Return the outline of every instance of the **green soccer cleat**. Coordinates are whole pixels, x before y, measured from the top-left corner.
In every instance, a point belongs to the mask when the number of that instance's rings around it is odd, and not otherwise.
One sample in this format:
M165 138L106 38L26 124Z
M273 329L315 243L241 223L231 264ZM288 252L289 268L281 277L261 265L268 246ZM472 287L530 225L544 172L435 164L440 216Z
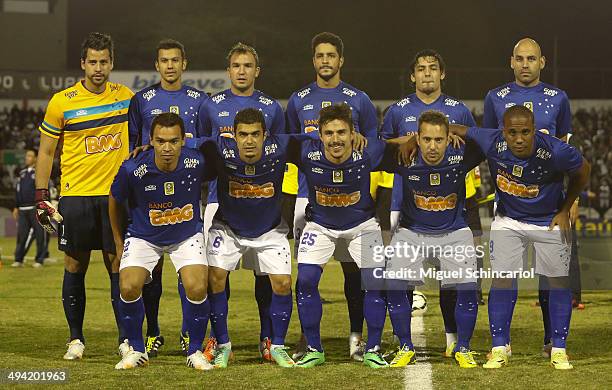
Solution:
M188 351L189 347L189 336L188 334L184 335L185 334L180 333L179 340L181 349L184 355L187 356Z
M375 369L384 368L388 368L389 364L383 357L380 351L378 350L371 350L365 353L363 362L365 366Z
M306 353L296 364L297 367L307 368L311 368L323 364L325 361L325 357L324 352L321 352L309 346L308 345L308 349Z
M454 356L454 351L456 346L456 342L452 342L449 346L447 346L444 353L443 354L444 357L449 358L453 358Z
M145 351L149 357L157 357L158 353L160 347L164 345L164 337L160 335L158 336L147 336L146 341L146 347Z
M275 347L270 350L270 354L272 359L281 367L286 368L293 368L296 364L292 358L288 355L287 351L287 347Z
M226 343L228 344L218 345L215 353L214 364L213 362L215 368L227 368L232 352L231 349L231 343Z

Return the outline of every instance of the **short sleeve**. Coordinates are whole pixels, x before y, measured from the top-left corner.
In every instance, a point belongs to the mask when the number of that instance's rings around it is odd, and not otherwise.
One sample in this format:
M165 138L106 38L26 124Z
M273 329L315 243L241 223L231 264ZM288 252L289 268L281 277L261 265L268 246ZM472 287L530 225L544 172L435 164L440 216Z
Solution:
M207 98L200 106L198 110L198 118L196 126L196 137L212 137L212 125L210 120L210 116L208 110L208 105L211 100Z
M567 134L572 132L572 126L571 113L569 100L564 92L563 94L563 98L561 101L559 111L557 116L556 131L556 138L564 138Z
M472 127L468 129L466 136L467 140L473 141L481 150L485 156L488 156L489 151L492 149L497 138L501 131L497 129L480 128L476 127Z
M64 125L64 118L61 101L61 97L56 93L51 99L48 104L44 119L39 128L42 133L48 136L53 138L58 139L63 131Z
M492 91L489 91L485 97L484 106L484 113L482 126L486 128L499 128L499 124L495 110L495 106L491 95Z
M381 135L383 139L389 139L394 138L398 135L395 130L395 119L394 121L395 114L395 110L393 105L387 111L383 119L381 130Z
M289 99L286 110L286 134L297 134L301 133L301 128L295 106L295 100L294 95Z
M361 102L359 116L359 126L360 132L363 136L368 137L377 137L378 124L376 108L368 96L364 92L361 96Z
M475 127L476 123L471 111L470 111L468 107L464 105L462 105L463 111L462 119L462 123L460 124L470 127Z
M392 154L391 151L392 147L388 146L386 142L372 137L367 137L367 146L365 150L369 157L371 162L371 166L373 170L379 170L375 168L382 166L384 155ZM393 172L393 170L388 170L388 172Z
M125 166L129 163L129 159L122 164L117 173L115 177L111 186L111 193L114 198L120 203L121 203L127 200L129 192L129 179L127 166Z
M564 142L559 140L555 140L554 145L554 153L555 165L559 171L566 172L570 174L576 171L582 166L583 162L583 158L580 152L574 147Z
M391 204L390 211L400 211L403 198L403 179L401 175L395 174L394 176L392 192Z
M279 103L275 101L274 106L274 114L273 121L269 130L270 134L274 135L281 134L285 133L285 118L283 110Z

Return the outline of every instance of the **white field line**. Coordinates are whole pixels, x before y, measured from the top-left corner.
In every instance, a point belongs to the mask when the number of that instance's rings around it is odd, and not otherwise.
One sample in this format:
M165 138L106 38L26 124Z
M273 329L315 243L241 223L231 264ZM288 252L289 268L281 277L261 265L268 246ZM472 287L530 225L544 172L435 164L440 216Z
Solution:
M405 368L404 375L405 389L409 389L428 390L433 389L432 374L432 366L429 360L429 356L425 354L425 349L427 345L424 330L424 322L422 316L413 316L411 322L411 328L412 338L415 348L417 351L417 361L415 365L410 365Z

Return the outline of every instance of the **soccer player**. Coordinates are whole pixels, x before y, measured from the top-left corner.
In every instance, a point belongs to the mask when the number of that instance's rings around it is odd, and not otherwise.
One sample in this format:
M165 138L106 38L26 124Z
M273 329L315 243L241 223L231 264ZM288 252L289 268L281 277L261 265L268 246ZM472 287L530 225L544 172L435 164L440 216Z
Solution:
M267 135L264 113L256 108L247 108L238 112L233 120L234 137L217 136L216 140L219 208L209 231L207 253L210 267L209 280L211 291L211 322L218 343L214 361L216 368L226 368L232 350L227 326L228 302L225 290L225 284L228 273L235 270L241 257L248 253L255 259L254 267L258 274L270 278L272 293L269 309L273 335L270 348L271 357L280 367L294 367L294 360L287 354L284 342L292 312L291 283L291 251L287 238L288 228L281 216L281 197L284 169L288 156L295 155L290 149L291 140L287 136ZM257 214L251 210L261 210Z
M254 47L242 43L237 43L230 50L227 56L228 65L227 70L231 85L229 89L215 94L201 106L198 116L198 136L216 137L220 134L227 136L233 132L233 126L236 113L245 108L254 108L262 111L267 131L270 135L285 133L285 118L282 108L278 102L272 98L255 89L255 81L260 72L259 57ZM263 360L271 361L270 349L273 332L270 316L270 306L273 293L269 277L255 272L255 295L259 310L260 322L260 338L259 349ZM204 232L206 237L218 207L216 182L209 182L209 189L208 202L204 212ZM213 328L209 339L206 345L205 355L210 359L213 355L216 342ZM253 260L248 253L243 260L243 267L252 268Z
M183 147L185 140L185 126L179 115L172 113L164 113L155 117L151 125L150 139L153 149L144 152L134 159L126 160L120 168L113 182L109 199L109 212L117 253L122 254L120 269L120 318L127 337L127 351L115 368L128 369L149 364L142 333L142 328L145 312L142 291L144 284L151 279L153 270L164 253L168 253L182 279L187 301L183 306L183 319L190 337L187 355L187 365L199 370L208 370L212 367L202 354L201 349L210 313L210 305L207 299L207 285L208 269L205 255L200 212L201 182L210 178L211 170L199 151ZM122 222L127 218L123 205L124 201L128 203L131 220L124 238L125 227Z
M38 220L47 231L54 231L51 221L59 222L59 249L65 252L62 297L65 315L70 329L70 339L64 359L71 360L82 358L84 349L83 322L85 307L85 276L89 263L92 250L102 250L103 259L111 280L111 300L119 331L119 343L123 338L118 317L117 306L119 298L119 265L108 215L108 196L113 178L128 153L128 138L127 111L133 93L124 85L108 82L108 78L113 66L113 42L110 36L96 32L88 34L81 47L81 65L86 77L73 86L55 94L49 102L44 120L40 126L41 136L39 154L36 167L36 206ZM55 151L60 137L64 140L61 156L61 180L59 210L55 210L49 201L48 185Z
M156 51L155 68L159 72L161 81L136 93L131 101L128 113L128 125L131 151L136 146L149 144L150 140L149 133L153 119L163 112L171 112L180 116L185 126L186 137L191 138L197 137L196 130L199 108L208 98L207 94L199 90L182 84L182 74L188 65L184 47L180 42L172 39L165 39L159 42ZM146 284L143 289L143 298L147 323L147 334L146 351L149 357L157 356L158 350L164 343L164 337L161 336L158 319L159 304L162 292L163 256L152 274L152 281ZM182 350L186 352L189 342L185 323L183 323L180 340ZM186 303L184 290L179 277L178 286L179 294L182 304Z
M472 143L457 148L450 145L449 122L445 114L439 111L428 110L422 112L418 119L418 131L417 135L418 153L410 167L398 167L396 177L401 176L402 193L400 225L392 238L390 246L410 249L399 249L387 261L387 270L395 273L388 278L395 282L388 287L387 298L390 316L395 329L399 330L400 347L390 367L402 367L415 362L415 353L410 334L411 310L402 315L396 315L397 308L412 307L412 287L407 291L398 280L404 280L411 286L424 283L423 263L426 259L439 261L440 270L445 276L441 281L441 292L450 286L456 291L456 304L453 308L457 339L454 347L450 352L461 368L473 368L477 366L469 345L476 321L478 309L477 288L475 275L476 265L476 251L472 233L466 222L464 205L466 198L466 174L485 159L476 145Z
M344 46L340 37L327 31L316 35L312 40L313 63L316 73L316 81L308 85L291 95L286 108L287 128L290 133L307 133L319 130L318 118L321 108L335 104L345 102L351 107L353 124L356 131L367 137L377 137L377 122L376 109L367 95L356 88L342 81L340 71L344 63ZM351 259L346 247L340 246L334 255L341 263L345 279L344 288L350 319L349 355L357 361L363 361L363 348L362 335L364 318L363 313L363 296L359 270ZM308 201L308 191L305 178L301 172L299 176L298 192L294 213L294 236L296 253L302 232L306 223L305 212ZM291 187L296 187L295 171L290 167L285 179L284 190L292 192ZM307 351L303 334L293 359L299 359Z
M449 122L470 126L475 126L475 121L469 109L460 101L442 93L442 82L445 78L445 62L439 53L431 49L425 49L416 54L410 66L410 80L415 84L415 93L409 95L390 106L383 120L381 131L382 137L386 139L416 134L418 129L418 119L422 112L429 110L436 110L445 114ZM454 358L454 352L457 342L457 326L455 318L455 309L457 301L457 292L453 285L440 286L440 304L446 335L446 348L444 356ZM391 232L395 231L399 222L402 205L402 179L401 175L395 175L393 186L391 209ZM474 197L475 191L472 175L466 175L466 198ZM482 234L480 225L470 226L474 236L479 238ZM480 221L477 215L468 217L468 221Z
M534 115L536 129L542 132L566 141L571 129L571 114L569 100L565 92L540 80L540 74L545 65L546 61L537 42L529 38L523 38L515 45L510 60L510 67L514 70L515 81L496 88L488 92L485 98L484 109L483 128L503 128L503 116L506 109L513 105L522 105L530 109ZM549 310L548 288L546 284L546 278L540 276L539 301L543 316L544 332L543 355L550 357L551 343L551 332ZM518 288L514 288L513 305L515 304L518 294ZM577 201L572 210L577 216ZM506 342L510 346L510 337ZM571 256L577 256L576 252Z
M509 362L506 345L512 315L515 278L502 276L515 276L507 273L519 271L522 267L529 245L533 244L535 251L535 274L546 276L549 289L549 313L551 322L552 345L550 363L556 369L572 369L565 350L570 324L572 305L568 279L570 256L569 233L570 229L569 212L575 199L587 185L591 166L575 148L564 142L535 130L534 113L524 105L515 105L505 111L503 130L452 127L452 131L477 143L487 158L498 198L496 214L491 226L490 253L492 271L506 273L493 279L488 302L490 328L493 346L489 360L484 364L484 368L501 368ZM570 176L567 192L562 191L564 175Z

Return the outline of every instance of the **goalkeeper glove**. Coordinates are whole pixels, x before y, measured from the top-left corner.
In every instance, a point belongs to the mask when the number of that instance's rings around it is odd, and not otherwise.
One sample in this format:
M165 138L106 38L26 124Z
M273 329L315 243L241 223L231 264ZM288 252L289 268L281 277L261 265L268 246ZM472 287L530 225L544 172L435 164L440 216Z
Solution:
M52 233L56 230L51 222L52 220L58 223L62 222L64 220L60 214L54 207L49 200L49 191L46 189L36 189L35 195L36 209L36 218L39 223L47 232Z

